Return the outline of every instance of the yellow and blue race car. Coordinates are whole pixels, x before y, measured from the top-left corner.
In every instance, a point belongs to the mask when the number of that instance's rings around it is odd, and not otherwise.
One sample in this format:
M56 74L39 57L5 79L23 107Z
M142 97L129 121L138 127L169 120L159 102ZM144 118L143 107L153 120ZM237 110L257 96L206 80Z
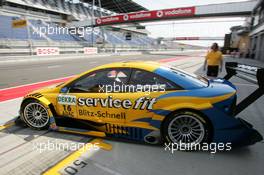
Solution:
M203 77L190 74L176 68L153 62L123 62L119 63L112 63L94 68L64 83L56 85L35 91L25 96L21 105L20 114L20 118L30 127L36 129L47 129L87 135L99 137L109 137L129 139L155 144L163 141L173 143L198 144L216 142L231 143L234 145L250 145L262 140L262 137L250 124L235 116L238 114L263 94L263 78L264 73L263 69L242 65L232 62L226 64L227 74L225 78L210 80ZM239 75L238 71L257 76L256 81L244 74L243 78L259 84L259 88L239 104L236 103L237 96L235 86L227 80L235 75Z

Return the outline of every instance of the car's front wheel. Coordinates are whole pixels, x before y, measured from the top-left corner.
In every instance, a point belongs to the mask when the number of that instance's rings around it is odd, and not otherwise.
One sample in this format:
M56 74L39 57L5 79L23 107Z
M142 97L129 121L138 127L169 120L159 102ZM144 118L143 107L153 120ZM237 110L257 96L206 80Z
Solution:
M209 124L204 117L196 113L189 111L180 111L173 114L172 114L166 118L163 124L162 131L163 138L167 143L171 143L178 144L178 148L179 147L185 148L189 150L197 145L205 142L209 142L211 133L210 134L210 129Z
M36 100L29 100L22 104L21 111L22 118L25 123L30 127L36 129L44 129L48 128L49 124L49 115L48 110L45 108L46 107Z

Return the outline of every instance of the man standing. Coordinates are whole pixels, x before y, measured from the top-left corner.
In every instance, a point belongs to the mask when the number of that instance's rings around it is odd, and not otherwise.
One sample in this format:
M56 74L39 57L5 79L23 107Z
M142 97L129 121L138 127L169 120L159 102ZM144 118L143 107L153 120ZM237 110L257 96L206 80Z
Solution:
M211 45L211 50L206 56L204 64L204 72L206 69L206 65L207 67L207 76L212 77L217 77L218 75L219 69L221 73L222 72L223 62L223 58L222 53L223 52L219 51L219 47L217 43L213 43L212 47Z

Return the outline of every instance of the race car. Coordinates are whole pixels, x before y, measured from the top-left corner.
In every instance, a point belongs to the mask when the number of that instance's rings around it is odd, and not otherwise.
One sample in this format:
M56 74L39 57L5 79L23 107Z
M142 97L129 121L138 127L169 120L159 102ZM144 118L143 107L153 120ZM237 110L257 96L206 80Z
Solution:
M41 89L33 92L25 96L22 102L20 110L20 118L30 127L36 129L47 129L72 133L82 134L99 137L110 137L134 140L154 144L165 142L174 143L194 144L209 143L231 143L234 145L250 145L262 140L261 134L257 131L247 122L242 119L235 117L258 98L263 95L263 87L264 69L253 67L247 67L234 62L226 63L227 74L225 78L214 79L210 80L201 76L190 74L174 67L154 62L146 62L136 61L134 62L124 62L107 64L92 69L77 76L66 82ZM245 99L241 103L237 104L237 92L236 88L228 79L235 75L240 75L240 77L259 84L259 88ZM258 79L251 78L253 77L238 74L239 71L253 75Z

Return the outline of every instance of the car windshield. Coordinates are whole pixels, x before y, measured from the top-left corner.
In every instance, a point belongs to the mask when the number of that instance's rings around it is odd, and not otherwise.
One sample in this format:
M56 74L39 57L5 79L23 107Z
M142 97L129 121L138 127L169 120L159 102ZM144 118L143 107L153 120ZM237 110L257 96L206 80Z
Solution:
M198 75L189 73L185 71L179 69L173 66L166 66L166 68L170 70L172 72L178 75L182 76L191 80L196 84L200 86L201 87L207 87L209 84L208 78L207 80L205 77Z

